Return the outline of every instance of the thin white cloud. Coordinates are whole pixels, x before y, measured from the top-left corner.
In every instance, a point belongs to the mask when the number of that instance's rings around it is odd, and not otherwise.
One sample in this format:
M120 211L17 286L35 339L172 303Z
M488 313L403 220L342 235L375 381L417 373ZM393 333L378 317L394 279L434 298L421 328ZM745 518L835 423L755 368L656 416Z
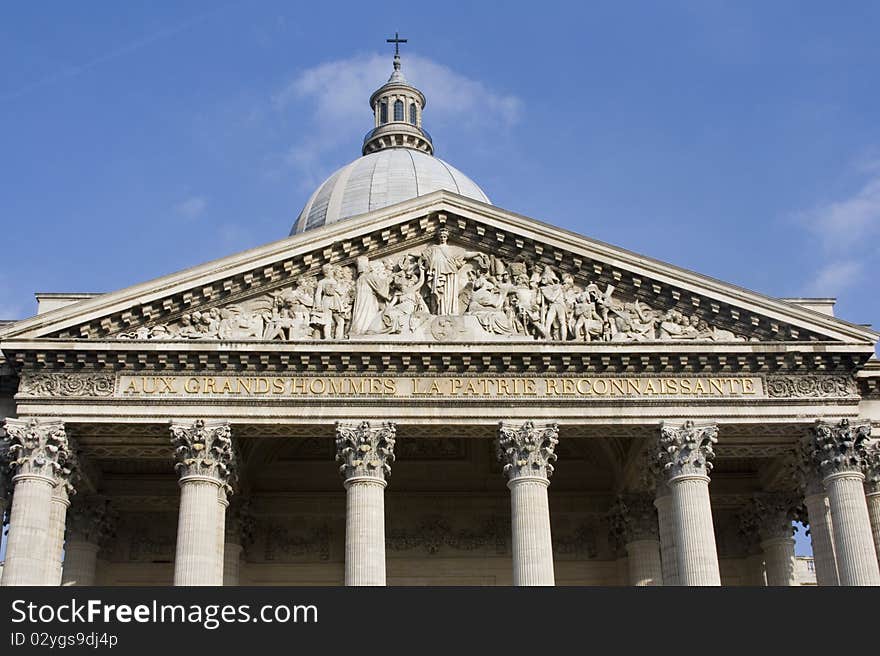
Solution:
M803 215L810 227L822 241L824 247L832 252L849 248L860 243L867 239L880 235L880 172L874 171L874 175L866 182L858 192L848 198L825 205Z
M304 186L313 188L326 173L323 156L343 144L352 143L356 146L372 124L372 112L368 105L369 95L387 80L392 70L390 58L386 55L365 55L324 63L302 71L272 98L274 108L310 125L309 137L291 147L284 158L287 165L294 167L305 177ZM497 132L508 129L520 119L523 103L518 97L494 91L482 82L458 73L446 66L416 55L409 55L404 58L402 71L409 82L425 93L427 100L425 127L438 126L454 122L459 133L477 130Z
M860 281L864 270L864 263L855 259L851 261L838 261L832 262L820 268L811 282L808 288L810 295L822 297L828 296L837 297L844 291Z
M799 215L800 220L818 240L817 257L827 260L819 266L807 286L810 294L834 296L863 281L869 260L876 258L876 247L880 232L880 162L862 162L857 169L870 176L855 193L848 197L818 207Z
M208 202L204 196L191 196L175 204L173 209L176 214L187 219L193 220L201 216L207 208Z

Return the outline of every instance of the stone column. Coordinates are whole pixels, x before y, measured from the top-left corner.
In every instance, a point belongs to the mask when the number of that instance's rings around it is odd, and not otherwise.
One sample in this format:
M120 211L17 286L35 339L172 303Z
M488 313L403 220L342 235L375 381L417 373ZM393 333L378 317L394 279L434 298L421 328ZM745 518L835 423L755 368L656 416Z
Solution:
M628 581L630 586L663 586L663 574L661 560L661 547L657 513L650 496L635 494L621 495L611 509L610 520L612 536L626 549L628 564Z
M759 518L758 531L766 569L767 586L798 586L796 571L794 529L793 522L798 504L794 497L785 493L755 495L754 501L756 513Z
M803 497L813 554L817 585L822 586L839 586L839 578L833 540L833 529L829 504L820 475L813 460L812 438L806 438L800 445L792 461L793 478L799 487Z
M742 541L746 555L744 559L745 574L743 581L744 586L761 587L767 585L765 570L765 559L763 550L760 544L759 526L761 521L753 498L748 505L738 513L738 534Z
M672 498L671 493L667 485L660 483L657 488L657 495L654 502L658 517L658 524L661 549L662 577L664 586L679 586L677 557L675 543L675 531L672 507Z
M547 488L554 468L552 463L556 461L555 447L558 442L558 427L556 423L537 423L529 421L517 426L500 421L496 451L508 481L507 485L511 493L513 576L513 584L519 586L551 586L555 584L552 542Z
M62 574L62 560L64 556L64 540L67 515L70 504L70 497L73 492L69 487L69 482L59 482L53 490L50 507L49 536L49 550L50 558L47 563L46 578L49 585L57 586L61 584Z
M171 424L172 443L175 448L176 468L179 474L180 500L174 572L174 586L222 586L224 557L222 536L225 529L225 498L231 491L236 461L232 443L230 425L225 422L208 422L197 420L191 424Z
M767 585L767 581L765 567L764 554L759 552L752 552L745 558L746 574L745 584L751 586L762 587Z
M708 486L710 481L711 460L714 456L713 444L717 442L717 426L711 425L698 427L690 420L683 425L676 426L665 424L661 428L659 461L667 477L667 484L671 490L679 584L687 586L720 586L720 574Z
M394 458L396 427L393 423L384 422L374 425L366 421L358 423L336 422L336 458L346 491L345 586L384 586L386 582L384 502L384 491Z
M97 557L103 542L112 535L115 517L106 498L94 496L81 498L75 497L72 501L67 521L65 551L61 582L61 586L95 586Z
M863 485L865 477L862 472L866 458L865 448L872 428L868 422L852 426L845 418L838 424L829 424L818 420L812 430L813 444L813 459L822 477L828 496L833 525L833 538L839 576L840 585L880 585L880 570L874 545L867 505Z
M10 512L8 540L2 585L57 585L58 581L54 577L54 562L53 547L56 541L52 532L52 497L57 485L69 482L71 453L63 423L59 421L43 421L36 419L6 419L5 430L11 441L9 448L12 460L14 493Z
M880 561L880 439L874 438L866 449L865 482L866 500L872 532L875 551Z
M247 499L238 496L233 499L227 512L227 516L225 532L223 586L240 586L240 569L242 554L245 546L253 541L253 518L250 511L250 505Z

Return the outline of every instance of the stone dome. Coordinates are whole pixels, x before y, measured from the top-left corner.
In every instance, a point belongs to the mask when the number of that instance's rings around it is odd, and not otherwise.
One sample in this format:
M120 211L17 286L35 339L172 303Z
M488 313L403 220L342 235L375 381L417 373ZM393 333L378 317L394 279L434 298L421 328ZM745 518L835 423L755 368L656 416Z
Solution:
M452 166L440 159L419 150L403 147L391 147L364 155L333 173L311 196L293 226L290 234L296 234L443 189L487 203L489 199L476 183Z

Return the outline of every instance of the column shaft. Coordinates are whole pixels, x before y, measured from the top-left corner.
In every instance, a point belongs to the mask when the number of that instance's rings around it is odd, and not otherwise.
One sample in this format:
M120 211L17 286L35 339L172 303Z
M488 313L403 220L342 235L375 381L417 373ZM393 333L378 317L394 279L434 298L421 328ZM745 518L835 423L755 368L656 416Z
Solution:
M761 552L757 554L751 554L745 558L746 576L744 582L747 586L762 587L767 585L765 570L764 556Z
M224 548L224 559L223 586L240 586L240 561L243 548L241 544L233 542L226 542Z
M552 544L547 488L549 484L548 480L542 477L529 477L524 476L510 479L508 486L511 493L513 567L513 583L518 586L551 586L555 584Z
M810 534L817 581L818 586L839 586L839 580L833 540L833 531L830 508L824 492L805 496L805 500L810 528Z
M659 540L646 539L629 542L626 546L628 558L628 564L629 586L660 586L664 584L661 560L661 545Z
M880 561L880 492L873 492L866 495L866 501L872 533L875 551Z
M2 586L41 585L49 585L47 574L50 542L50 518L54 480L45 476L27 475L14 477L14 492L10 516L10 526L2 582Z
M345 586L384 586L386 582L385 547L384 496L385 481L372 477L356 477L345 480L347 509L346 515L345 566Z
M97 556L99 549L99 544L77 540L68 540L65 545L65 554L61 582L61 586L95 586Z
M833 523L833 537L839 575L841 585L880 585L880 570L874 545L863 486L864 477L861 473L847 472L833 474L825 478L824 483L827 491Z
M174 586L222 585L223 554L222 545L218 545L218 524L223 523L223 509L218 498L218 489L220 482L216 479L207 477L190 476L180 479L180 502L174 574Z
M793 586L798 585L795 569L795 542L793 538L787 537L779 537L762 541L760 545L762 549L766 568L767 586Z
M697 475L685 475L672 478L669 483L672 500L679 581L682 586L720 586L720 574L708 486L709 477Z
M64 557L64 541L67 512L70 504L64 482L55 486L51 500L50 511L48 553L49 557L46 562L46 585L61 585L62 575L62 561Z
M675 531L671 493L656 498L654 504L657 509L661 550L662 576L664 586L674 586L679 585L678 567L675 540Z

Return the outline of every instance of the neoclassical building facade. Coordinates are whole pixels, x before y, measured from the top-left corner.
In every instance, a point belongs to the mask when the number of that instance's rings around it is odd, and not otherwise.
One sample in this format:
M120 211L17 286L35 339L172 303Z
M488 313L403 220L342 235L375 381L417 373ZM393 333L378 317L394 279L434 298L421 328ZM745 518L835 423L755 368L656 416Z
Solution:
M874 355L879 333L833 316L833 299L773 299L495 207L475 182L433 154L433 140L421 125L427 98L406 80L396 54L392 76L369 98L375 121L358 159L337 171L311 195L287 239L128 288L99 295L43 294L37 316L0 325L0 408L2 416L0 503L9 527L1 585L796 585L793 521L809 525L818 585L880 585L880 446L880 364Z

